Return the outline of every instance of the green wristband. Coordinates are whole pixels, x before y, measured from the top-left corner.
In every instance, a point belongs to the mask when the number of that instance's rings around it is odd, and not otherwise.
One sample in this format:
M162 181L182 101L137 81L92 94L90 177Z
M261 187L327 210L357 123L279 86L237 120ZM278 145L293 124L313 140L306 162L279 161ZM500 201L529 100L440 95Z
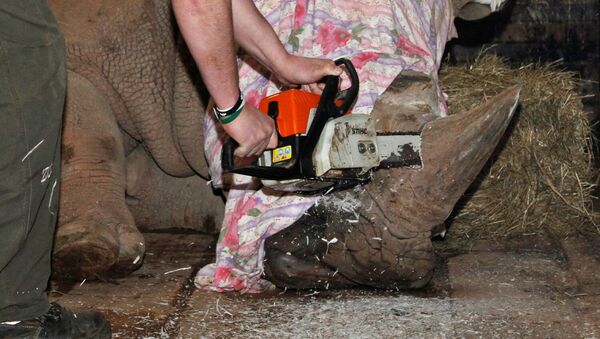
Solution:
M213 107L213 111L218 120L223 124L228 124L235 120L239 115L243 109L245 104L245 99L241 93L235 105L231 108L227 110L221 110L216 107L217 106Z
M230 123L236 119L244 108L244 107L243 103L235 112L227 116L223 117L217 115L221 124L226 124Z

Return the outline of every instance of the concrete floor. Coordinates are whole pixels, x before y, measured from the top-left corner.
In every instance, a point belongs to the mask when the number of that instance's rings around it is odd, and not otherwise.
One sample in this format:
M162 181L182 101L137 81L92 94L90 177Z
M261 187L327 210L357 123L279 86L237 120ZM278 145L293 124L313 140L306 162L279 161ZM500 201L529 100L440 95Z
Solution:
M213 241L211 237L193 234L146 234L148 251L143 268L130 276L106 281L85 281L68 284L53 282L53 299L72 308L101 310L111 319L115 338L156 338L245 337L264 338L303 337L331 337L492 338L540 337L549 338L600 338L600 237L570 239L555 241L534 235L500 242L448 239L436 243L439 262L434 279L426 289L412 292L361 290L331 291L278 291L259 296L209 293L197 290L191 281L198 268L212 260Z

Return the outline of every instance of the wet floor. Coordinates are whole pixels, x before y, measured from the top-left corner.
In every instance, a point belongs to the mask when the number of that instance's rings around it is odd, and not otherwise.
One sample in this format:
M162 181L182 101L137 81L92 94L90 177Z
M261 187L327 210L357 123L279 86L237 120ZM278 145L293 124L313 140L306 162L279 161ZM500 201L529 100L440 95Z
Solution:
M275 291L259 296L211 293L198 290L193 286L192 278L197 269L212 260L214 244L211 237L193 234L146 234L148 251L143 268L129 276L103 281L53 282L53 299L73 308L101 310L111 319L115 338L154 338L245 337L266 338L329 337L494 338L533 337L576 338L600 338L600 237L566 239L559 241L533 235L499 242L450 239L437 242L438 264L434 279L425 289L414 292L362 290L328 291Z

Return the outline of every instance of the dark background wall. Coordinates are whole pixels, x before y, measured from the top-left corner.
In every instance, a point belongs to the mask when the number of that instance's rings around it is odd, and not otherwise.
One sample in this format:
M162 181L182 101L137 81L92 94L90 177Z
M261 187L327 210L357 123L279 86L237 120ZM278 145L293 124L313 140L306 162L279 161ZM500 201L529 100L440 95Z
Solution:
M507 0L509 1L502 11L480 21L468 22L457 19L456 24L460 38L450 43L448 49L450 62L461 62L474 58L482 48L499 55L507 57L516 64L539 61L546 62L562 59L566 69L576 72L582 79L582 93L591 96L584 99L584 105L592 121L597 123L600 119L600 38L600 0Z

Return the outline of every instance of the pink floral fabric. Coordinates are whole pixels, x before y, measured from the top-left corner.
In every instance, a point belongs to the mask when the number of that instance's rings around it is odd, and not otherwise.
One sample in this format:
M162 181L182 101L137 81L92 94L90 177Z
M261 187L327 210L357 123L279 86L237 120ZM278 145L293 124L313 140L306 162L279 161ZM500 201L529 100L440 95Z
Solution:
M289 52L300 55L334 59L342 57L350 58L357 69L361 83L359 96L353 110L353 114L369 114L377 98L403 70L412 70L428 74L437 80L437 74L445 44L454 34L452 6L448 0L256 0L255 4L271 24ZM255 179L240 175L229 177L229 191L225 209L225 216L217 245L216 262L200 269L194 283L200 288L216 291L238 291L244 293L258 293L270 287L270 283L262 278L265 239L292 224L318 200L317 196L310 197L272 191L261 187ZM242 57L240 61L240 86L250 104L257 106L261 99L279 91L266 70L250 57ZM213 184L219 188L223 185L220 156L222 144L226 137L211 113L207 114L204 126L206 155L209 160ZM446 106L442 93L438 88L439 106L436 113L442 116L446 114Z

